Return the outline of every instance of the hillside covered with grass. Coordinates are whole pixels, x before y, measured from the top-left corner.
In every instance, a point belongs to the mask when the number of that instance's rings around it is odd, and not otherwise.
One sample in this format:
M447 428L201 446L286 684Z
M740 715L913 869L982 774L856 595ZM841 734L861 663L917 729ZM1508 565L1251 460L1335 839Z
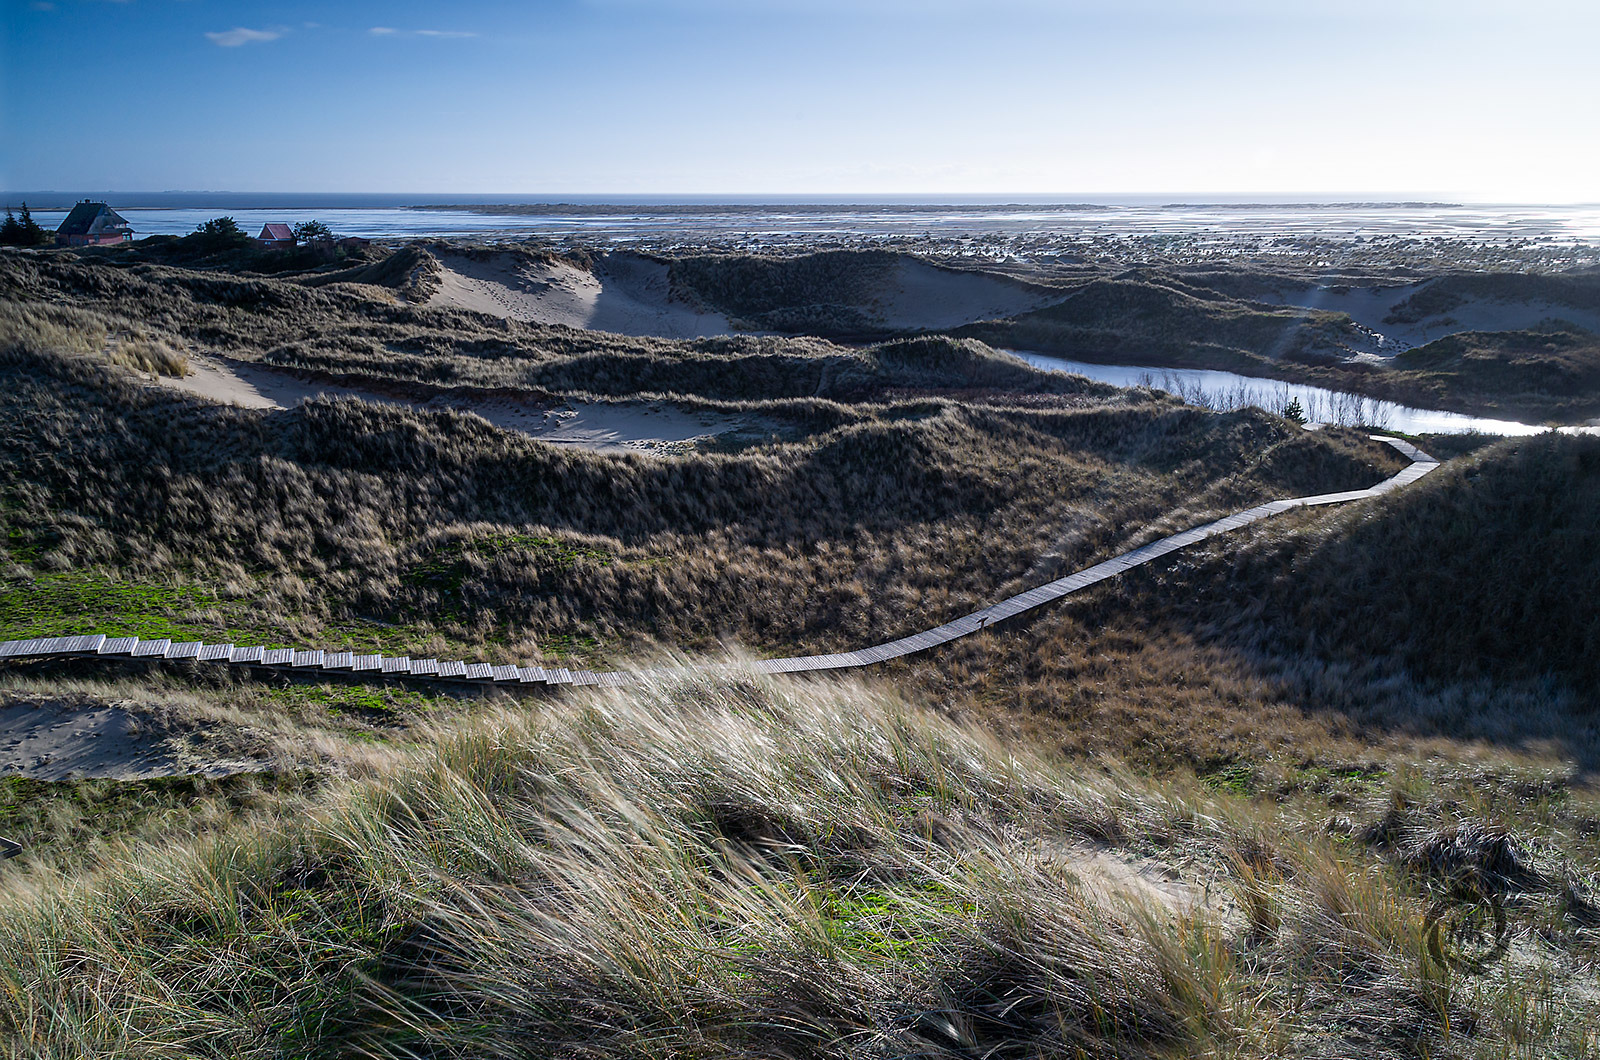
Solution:
M1385 825L1377 792L1346 808L1361 822L1353 840L1196 785L1154 785L1122 772L1064 768L854 684L669 680L636 690L583 694L541 710L504 706L415 735L414 746L358 755L348 774L315 791L267 795L264 810L187 844L122 847L69 883L36 866L29 885L0 892L0 1039L9 1053L54 1056L502 1055L901 1056L1259 1056L1580 1055L1593 1042L1592 940L1575 924L1595 910L1565 855L1462 821L1413 819L1399 832ZM1434 955L1427 910L1462 868L1475 868L1544 928L1500 973L1468 976Z
M92 311L112 332L157 328L170 346L200 345L230 356L340 379L387 378L413 388L464 387L623 395L661 391L734 401L816 396L852 400L903 387L996 387L1053 392L1063 385L990 349L1021 349L1095 362L1217 369L1343 390L1413 405L1533 421L1580 422L1599 409L1591 360L1600 318L1600 287L1592 273L1444 272L1390 268L1273 269L1256 262L1225 266L982 264L878 249L776 255L682 252L668 257L543 247L481 247L435 242L371 248L336 262L178 253L176 244L146 240L132 247L83 253L8 255L0 270L0 299ZM594 283L613 257L622 273L661 270L659 288L625 293L642 328L653 313L713 313L734 335L686 342L593 331L429 303L452 259L498 260L511 278L518 263ZM1358 322L1345 309L1381 304L1388 307ZM546 280L507 297L537 302Z
M0 667L0 1056L1588 1057L1600 1049L1600 805L1594 795L1600 442L1568 435L1416 439L1447 462L1402 490L1342 507L1295 510L1122 575L960 641L844 679L765 680L740 669L750 657L835 651L913 633L1160 537L1270 499L1366 488L1405 462L1361 429L1311 430L1257 409L1218 414L1151 391L1039 373L970 336L873 337L862 344L779 334L683 341L588 332L424 305L432 266L425 248L263 276L236 264L73 253L0 256L0 639L85 632L652 669L645 681L525 696L174 663L12 662ZM559 447L469 411L472 401L631 402L744 415L771 428L665 451ZM1239 349L1267 339L1295 310L1246 311L1199 277L1178 288L1148 274L1090 285L1062 327L1127 327ZM198 363L248 363L309 382L359 382L366 397L313 397L288 409L221 405L167 385ZM772 266L818 307L846 305L871 272ZM768 313L745 267L707 258L680 275ZM1414 371L1457 371L1466 353L1421 346ZM1160 323L1163 300L1182 298L1183 328Z
M937 399L805 407L814 431L800 439L664 459L557 449L464 415L332 399L278 412L224 408L143 384L88 356L17 349L0 356L5 439L0 478L10 578L0 604L0 627L14 637L59 626L108 630L193 629L195 636L362 640L421 651L437 636L487 652L614 651L649 640L703 647L725 637L770 650L846 647L865 639L914 632L1041 576L1040 557L1051 553L1051 570L1103 558L1153 519L1202 519L1274 496L1367 486L1399 466L1388 449L1352 433L1307 434L1262 412L1213 415L1150 396L1018 407Z

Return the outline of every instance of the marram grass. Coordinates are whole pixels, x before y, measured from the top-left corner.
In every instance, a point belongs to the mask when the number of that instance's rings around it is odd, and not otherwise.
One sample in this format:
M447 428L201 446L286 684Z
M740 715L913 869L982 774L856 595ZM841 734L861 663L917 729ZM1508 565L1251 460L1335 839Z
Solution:
M1398 869L1307 836L1198 786L1157 787L1114 770L1083 773L1013 749L852 681L793 682L730 677L669 677L636 689L584 690L542 708L503 707L429 731L413 749L366 754L356 774L210 839L160 847L130 844L96 871L75 877L11 873L0 901L0 1039L8 1056L509 1056L1581 1056L1594 977L1532 946L1517 952L1526 974L1467 978L1428 961L1419 888ZM1174 903L1123 892L1095 868L1107 857L1149 867L1183 864L1212 881L1208 895Z

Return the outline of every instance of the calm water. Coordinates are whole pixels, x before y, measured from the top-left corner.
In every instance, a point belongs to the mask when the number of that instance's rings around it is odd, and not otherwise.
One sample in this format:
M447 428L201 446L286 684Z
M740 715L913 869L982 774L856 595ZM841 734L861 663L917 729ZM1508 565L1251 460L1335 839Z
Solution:
M579 211L518 215L413 208L399 196L321 196L183 195L168 193L111 202L141 235L188 233L204 220L228 213L253 235L264 223L321 220L342 235L388 238L439 236L559 237L569 235L618 240L668 236L691 229L699 235L951 236L1024 234L1113 238L1149 237L1291 239L1449 238L1479 240L1527 239L1559 244L1600 243L1600 204L1573 206L1397 204L1199 205L1124 202L1070 207L1023 205L1005 209L973 209L973 204L884 209L884 203L796 210L793 204L769 203L750 213L697 212L695 203L681 200L673 213L650 212L649 204L633 203L639 211L593 215ZM35 210L39 223L54 228L65 215L65 210ZM5 198L61 203L67 197L6 193ZM418 202L474 201L468 196L435 196Z
M1240 375L1224 371L1093 364L1022 351L1008 351L1040 369L1075 373L1118 386L1149 385L1178 395L1195 404L1226 410L1252 406L1280 412L1291 399L1298 399L1310 422L1373 426L1412 434L1477 432L1505 435L1528 435L1542 432L1543 427L1510 421L1475 417L1435 410L1417 409L1346 392Z

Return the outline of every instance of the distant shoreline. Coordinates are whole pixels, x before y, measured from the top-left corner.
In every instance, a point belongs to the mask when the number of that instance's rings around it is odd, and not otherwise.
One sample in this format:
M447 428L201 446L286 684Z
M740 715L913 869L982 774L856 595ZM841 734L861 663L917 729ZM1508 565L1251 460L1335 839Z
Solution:
M777 211L806 214L873 211L913 215L953 211L1000 213L1010 211L1103 213L1124 210L1202 209L1236 211L1460 209L1469 204L1415 199L1391 198L1323 200L1303 196L1293 200L1211 201L1201 198L1109 194L1070 200L1021 195L1007 196L834 196L820 195L808 198L776 196L611 195L557 194L546 196L517 195L349 193L59 190L6 190L0 196L14 210L25 201L32 210L66 210L82 199L113 202L119 210L207 209L220 211L370 209L437 210L514 215L606 216L629 213L668 216L695 214L732 215ZM1530 209L1564 208L1559 204L1476 204L1482 206L1518 205Z
M505 216L604 216L629 215L676 216L715 215L751 215L775 213L824 214L863 212L901 214L943 213L956 211L974 213L1043 212L1095 212L1134 208L1143 209L1292 210L1315 209L1461 209L1463 204L1436 202L1251 203L1194 203L1155 204L1133 207L1117 204L1075 203L997 203L975 204L947 203L817 203L633 204L621 203L453 204L449 203L423 204L403 207L414 210L446 210Z

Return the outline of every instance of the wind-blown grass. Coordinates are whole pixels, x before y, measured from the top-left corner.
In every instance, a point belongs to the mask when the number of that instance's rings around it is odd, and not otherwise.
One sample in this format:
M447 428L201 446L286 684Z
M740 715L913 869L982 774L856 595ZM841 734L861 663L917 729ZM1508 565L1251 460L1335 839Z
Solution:
M42 876L0 898L0 1035L13 1056L495 1055L956 1056L1341 1055L1512 1055L1524 1044L1576 1056L1591 1012L1577 997L1550 1007L1585 975L1541 957L1526 976L1470 981L1428 962L1420 882L1399 865L1279 830L1197 792L1155 791L1126 776L1082 776L850 684L668 678L646 688L584 694L541 712L502 710L438 733L425 749L395 753L379 772L332 785L307 813L251 823L188 847L137 848L76 882ZM1118 897L1092 869L1105 844L1198 865L1239 908L1195 897L1175 907Z

